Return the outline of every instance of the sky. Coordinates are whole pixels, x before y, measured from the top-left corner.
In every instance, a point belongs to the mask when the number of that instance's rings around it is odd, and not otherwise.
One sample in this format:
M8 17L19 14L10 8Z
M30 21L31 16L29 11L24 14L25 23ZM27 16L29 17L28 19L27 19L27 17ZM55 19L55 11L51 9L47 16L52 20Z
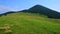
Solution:
M28 9L33 6L38 4L41 5L42 5L53 10L55 10L59 12L60 12L60 0L0 0L0 13L3 13L9 11L20 11L21 10Z

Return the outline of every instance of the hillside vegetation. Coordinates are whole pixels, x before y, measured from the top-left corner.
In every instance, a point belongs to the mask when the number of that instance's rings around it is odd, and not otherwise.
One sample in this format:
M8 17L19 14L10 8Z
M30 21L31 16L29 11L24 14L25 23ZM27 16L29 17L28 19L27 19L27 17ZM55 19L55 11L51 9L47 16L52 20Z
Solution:
M41 15L33 13L34 14L30 13L25 13L19 12L21 13L12 13L5 16L6 15L1 16L0 19L0 27L6 25L4 24L8 24L10 26L10 30L11 30L13 31L9 34L60 34L60 20L59 19L55 19L47 18L47 16L45 17ZM4 31L0 30L0 34L5 34Z

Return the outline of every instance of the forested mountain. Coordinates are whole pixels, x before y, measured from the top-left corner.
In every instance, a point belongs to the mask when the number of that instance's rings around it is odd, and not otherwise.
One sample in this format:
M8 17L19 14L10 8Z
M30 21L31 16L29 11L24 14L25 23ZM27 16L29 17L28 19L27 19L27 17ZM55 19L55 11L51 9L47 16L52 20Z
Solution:
M37 13L45 15L49 17L50 18L56 18L60 19L60 13L51 9L45 7L41 5L36 5L31 8L27 10L29 11L27 12L33 13Z

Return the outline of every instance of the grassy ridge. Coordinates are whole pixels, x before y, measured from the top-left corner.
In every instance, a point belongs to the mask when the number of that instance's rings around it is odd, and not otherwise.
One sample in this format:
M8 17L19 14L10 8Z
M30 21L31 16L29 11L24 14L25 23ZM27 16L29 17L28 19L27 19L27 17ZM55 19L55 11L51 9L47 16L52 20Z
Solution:
M12 26L11 27L12 33L15 34L60 34L60 22L57 18L57 20L55 19L51 19L44 17L37 15L39 14L35 15L37 14L25 13L14 13L10 14L6 15L8 16L4 16L0 17L0 26L5 24L14 25ZM2 32L0 32L0 33L4 33Z

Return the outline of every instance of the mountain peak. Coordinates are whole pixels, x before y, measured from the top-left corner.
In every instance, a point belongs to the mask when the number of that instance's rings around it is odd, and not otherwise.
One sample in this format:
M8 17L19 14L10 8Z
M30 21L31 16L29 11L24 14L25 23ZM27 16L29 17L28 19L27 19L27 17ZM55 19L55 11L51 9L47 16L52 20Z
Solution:
M33 7L42 7L42 5L38 5L38 4Z
M35 5L35 7L38 6L42 6L40 5Z
M40 8L44 6L41 5L35 5L31 8Z
M49 17L50 18L59 18L60 20L60 13L51 9L48 8L41 5L36 5L32 7L29 9L30 14L31 13L37 13L45 15Z

